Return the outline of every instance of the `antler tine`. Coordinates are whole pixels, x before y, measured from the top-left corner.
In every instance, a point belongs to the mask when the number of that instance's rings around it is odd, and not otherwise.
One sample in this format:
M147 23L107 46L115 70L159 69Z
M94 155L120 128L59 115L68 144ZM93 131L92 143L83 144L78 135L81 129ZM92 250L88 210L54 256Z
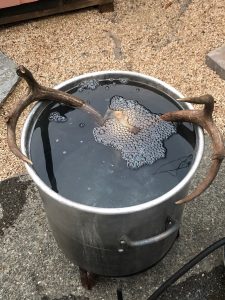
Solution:
M213 144L213 148L212 163L206 177L191 194L184 198L176 202L176 204L180 204L189 202L196 198L208 188L215 178L219 170L221 163L225 156L225 150L224 146L223 139L219 131L215 125L213 121L212 115L214 106L214 98L210 95L205 95L200 97L186 98L178 99L179 101L205 105L203 110L181 110L167 113L161 116L162 119L166 121L181 122L190 122L200 126L204 128L208 133L211 139Z
M207 172L208 174L206 178L202 181L194 191L187 196L180 200L175 203L177 204L182 204L187 203L191 201L201 195L211 184L214 180L219 170L222 160L213 160L213 161L210 168Z
M23 66L19 66L16 71L17 75L22 78L25 79L29 87L32 91L36 88L40 86L39 85L37 81L35 80L32 74L28 69Z
M28 95L27 95L26 99L20 102L19 103L16 107L16 108L12 110L7 119L7 129L8 145L11 151L19 158L25 162L32 164L31 160L30 160L24 155L23 155L16 142L16 126L19 118L21 114L31 103L35 101L34 95L34 91L36 91L39 86L39 85L34 78L31 72L23 66L19 66L16 71L18 75L19 76L25 79L28 85L29 89Z
M182 102L188 102L194 104L202 104L206 106L204 108L206 113L212 116L212 115L214 108L214 99L212 95L211 95L208 94L197 97L189 97L181 98L177 99L177 101Z
M190 97L178 98L177 101L182 102L187 102L195 104L203 104L214 103L214 99L212 95L208 94L204 94L206 95L202 95L197 97Z
M17 145L16 140L16 127L19 117L25 108L30 105L33 101L33 96L31 93L26 99L25 101L19 103L15 110L12 112L8 118L7 123L7 129L8 145L11 151L20 159L27 163L32 164L32 162L24 155L23 155L21 151Z

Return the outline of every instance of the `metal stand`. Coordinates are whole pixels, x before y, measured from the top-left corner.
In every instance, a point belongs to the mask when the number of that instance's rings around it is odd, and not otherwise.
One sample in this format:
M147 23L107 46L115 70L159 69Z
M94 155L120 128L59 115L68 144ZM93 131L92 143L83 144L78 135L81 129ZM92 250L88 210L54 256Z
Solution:
M92 273L90 273L87 271L79 267L80 277L81 282L82 286L86 289L91 290L94 285L95 285L95 281L96 275Z
M223 261L225 267L225 247L224 245L222 252L223 250Z

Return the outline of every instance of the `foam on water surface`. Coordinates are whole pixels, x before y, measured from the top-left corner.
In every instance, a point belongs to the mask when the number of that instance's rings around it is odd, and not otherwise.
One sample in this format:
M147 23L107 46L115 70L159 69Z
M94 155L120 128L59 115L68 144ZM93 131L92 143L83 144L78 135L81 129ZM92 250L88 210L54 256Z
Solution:
M127 161L127 166L134 169L140 168L144 165L151 165L157 160L165 157L166 151L163 142L176 132L176 126L170 122L166 122L160 119L159 115L153 113L134 100L128 100L120 96L115 96L111 98L109 109L106 114L106 120L103 126L97 127L94 128L93 132L96 142L101 143L106 146L111 146L120 151L123 159Z
M67 118L65 116L61 116L59 112L55 111L50 113L48 118L50 122L51 121L62 123L67 121Z
M99 82L95 79L91 79L89 80L85 80L80 83L78 87L78 91L80 92L83 92L85 90L94 90L99 86Z

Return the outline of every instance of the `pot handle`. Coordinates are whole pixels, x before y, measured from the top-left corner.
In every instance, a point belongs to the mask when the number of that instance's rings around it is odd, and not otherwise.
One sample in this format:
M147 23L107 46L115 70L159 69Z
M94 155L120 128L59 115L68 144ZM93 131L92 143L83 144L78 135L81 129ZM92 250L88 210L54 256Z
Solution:
M162 115L161 117L164 121L179 122L190 122L200 126L205 129L208 133L212 141L213 153L211 159L212 160L211 165L204 180L188 195L182 199L176 202L176 204L182 204L191 201L197 197L201 194L208 188L215 178L219 170L221 163L225 156L225 149L223 139L221 134L214 122L212 117L214 106L214 98L210 95L202 95L204 96L176 99L180 102L187 102L195 104L201 104L205 107L201 110L181 110L173 112L169 112Z
M179 224L178 222L171 219L172 218L167 218L166 225L166 230L163 232L159 234L149 238L141 240L136 241L132 241L127 235L122 236L120 240L120 246L118 250L120 252L124 252L125 248L130 247L136 247L150 245L159 242L164 239L165 239L179 230Z

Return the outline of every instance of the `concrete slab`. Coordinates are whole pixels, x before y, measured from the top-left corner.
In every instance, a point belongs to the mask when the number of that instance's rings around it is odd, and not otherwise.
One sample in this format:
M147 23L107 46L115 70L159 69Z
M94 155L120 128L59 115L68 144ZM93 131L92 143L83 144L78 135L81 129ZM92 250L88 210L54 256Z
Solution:
M78 268L67 260L56 244L48 224L41 200L36 187L27 176L9 179L0 183L2 212L3 219L7 215L7 226L3 225L1 241L2 257L0 299L9 300L19 299L52 300L86 299L95 300L117 300L116 289L122 287L124 300L146 300L160 284L203 249L213 242L225 236L225 217L224 213L225 191L225 163L223 163L219 175L211 187L195 201L187 205L185 209L181 231L181 235L165 258L154 267L140 274L124 278L109 278L99 277L96 286L90 291L83 290L79 280ZM225 299L225 292L224 269L222 259L222 250L220 249L196 266L175 285L169 289L160 299L199 300L209 299L214 300ZM206 151L196 178L203 179L209 160L209 152L208 138ZM17 212L8 214L7 210ZM9 207L5 204L9 202ZM195 178L194 186L197 180ZM26 199L22 198L26 195Z
M225 45L212 51L206 56L206 64L213 70L223 79L225 79Z
M16 69L17 65L8 57L1 52L0 53L0 108L2 104L2 103L13 90L19 79L19 78L16 73Z

